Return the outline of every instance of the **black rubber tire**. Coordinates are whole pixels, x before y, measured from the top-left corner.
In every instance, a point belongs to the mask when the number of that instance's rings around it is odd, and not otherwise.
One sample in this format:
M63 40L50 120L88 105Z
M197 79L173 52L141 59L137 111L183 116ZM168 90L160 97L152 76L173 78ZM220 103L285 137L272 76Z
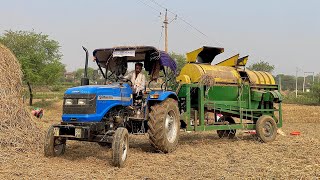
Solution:
M120 168L123 167L124 167L128 154L129 150L129 136L128 131L126 128L120 127L118 128L117 128L113 137L112 150L112 157L113 165Z
M47 157L53 157L62 155L65 153L66 143L66 139L63 139L58 137L54 137L54 127L52 126L50 126L47 132L47 134L45 138L44 149L44 155Z
M217 130L217 133L220 139L221 138L228 137L229 139L233 139L235 136L236 132L235 128L234 130Z
M105 148L112 148L112 143L101 142L97 142L98 145Z
M276 139L277 131L277 126L275 121L272 117L267 115L264 115L260 117L256 123L256 132L258 139L259 137L261 141L266 143L274 141Z
M164 153L169 153L174 151L177 147L179 138L180 124L180 116L178 106L178 104L176 100L169 98L164 101L158 104L152 106L149 114L148 127L149 140L151 144L155 149ZM167 121L167 115L169 115L169 117L173 118L171 124L166 126ZM172 128L172 130L168 132L166 128L167 126ZM171 134L170 138L170 135L167 134Z
M217 133L220 139L221 138L228 137L229 139L233 139L235 137L236 133L236 129L231 129L229 130L217 130ZM228 121L230 125L231 124L234 124L235 122L233 118L232 117L224 116L220 118L219 121L220 122L224 121Z

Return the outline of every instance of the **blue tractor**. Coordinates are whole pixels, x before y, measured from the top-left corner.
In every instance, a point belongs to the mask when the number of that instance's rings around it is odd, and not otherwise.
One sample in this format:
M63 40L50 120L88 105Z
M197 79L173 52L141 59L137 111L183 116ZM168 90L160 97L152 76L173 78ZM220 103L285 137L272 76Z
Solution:
M123 167L127 158L129 147L129 133L136 134L143 134L148 133L151 146L156 150L166 153L172 152L176 149L179 137L180 121L180 114L178 106L178 99L176 93L172 91L167 91L168 75L168 71L175 72L176 68L176 62L166 53L150 46L137 46L133 47L119 47L104 49L97 49L93 51L94 59L100 71L104 78L104 85L89 85L89 80L87 77L88 55L87 49L83 47L86 53L86 58L84 78L81 79L81 86L71 88L67 89L64 95L62 122L59 124L53 125L49 128L46 136L44 150L45 156L50 157L62 155L65 151L67 141L70 140L95 142L102 146L112 148L112 157L113 165L119 167ZM144 91L136 93L132 90L132 82L124 76L130 64L131 63L142 62L145 70L150 76L150 80ZM161 88L153 89L150 84L154 84L154 80L158 79L161 73L164 78Z

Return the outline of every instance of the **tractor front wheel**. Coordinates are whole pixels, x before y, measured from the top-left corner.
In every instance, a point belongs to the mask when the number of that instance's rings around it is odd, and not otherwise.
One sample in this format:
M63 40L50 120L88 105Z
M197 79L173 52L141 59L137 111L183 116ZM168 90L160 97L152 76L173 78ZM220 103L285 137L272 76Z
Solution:
M44 151L45 156L48 157L53 157L63 155L65 151L66 145L66 139L61 138L59 137L55 137L54 134L54 128L52 125L48 130L47 134L45 138Z
M124 167L125 161L126 161L129 148L129 136L128 131L126 128L120 127L116 129L113 139L112 148L112 155L113 165L120 168L123 167Z
M258 137L263 141L261 142L265 142L265 143L274 141L276 137L277 133L277 126L275 121L272 117L267 115L264 115L260 117L256 123L256 133Z
M173 99L169 98L164 101L151 107L151 111L149 114L148 128L149 139L152 146L157 150L161 151L165 153L173 152L177 147L179 137L180 123L180 116L177 101Z

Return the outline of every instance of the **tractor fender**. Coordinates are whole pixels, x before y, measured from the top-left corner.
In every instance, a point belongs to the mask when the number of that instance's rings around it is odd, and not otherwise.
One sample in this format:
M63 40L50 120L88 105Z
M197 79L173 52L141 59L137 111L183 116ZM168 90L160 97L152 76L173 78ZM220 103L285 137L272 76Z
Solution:
M147 101L163 101L167 99L167 98L171 98L177 100L178 100L178 98L175 92L169 91L151 91L147 98Z

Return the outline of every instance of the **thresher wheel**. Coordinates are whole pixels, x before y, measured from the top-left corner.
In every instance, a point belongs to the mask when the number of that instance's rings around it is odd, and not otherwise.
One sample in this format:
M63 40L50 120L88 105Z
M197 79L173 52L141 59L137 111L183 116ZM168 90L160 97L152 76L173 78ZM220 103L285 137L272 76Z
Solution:
M63 155L65 151L66 145L66 139L62 139L58 137L54 137L54 127L52 126L50 126L48 130L47 134L45 138L44 151L45 156L47 157L51 157Z
M124 167L125 161L126 161L129 148L129 136L128 131L126 128L120 127L116 129L113 139L112 148L112 155L113 165L117 167Z
M275 140L277 133L277 126L275 121L272 117L267 115L264 115L260 117L256 123L256 131L257 135L263 142L268 143L266 142L271 142Z
M173 152L177 147L179 137L180 121L180 116L177 101L173 99L169 98L164 101L151 107L151 111L149 114L149 119L148 123L149 129L148 128L149 139L152 146L157 150L161 151L165 153Z
M112 146L112 144L105 142L98 142L99 146L107 148L111 148Z
M218 133L219 138L228 137L229 139L233 139L234 138L236 133L236 129L231 129L229 130L217 130L217 135ZM235 122L233 118L231 117L224 116L219 119L220 122L227 121L230 123L228 124L234 124Z

